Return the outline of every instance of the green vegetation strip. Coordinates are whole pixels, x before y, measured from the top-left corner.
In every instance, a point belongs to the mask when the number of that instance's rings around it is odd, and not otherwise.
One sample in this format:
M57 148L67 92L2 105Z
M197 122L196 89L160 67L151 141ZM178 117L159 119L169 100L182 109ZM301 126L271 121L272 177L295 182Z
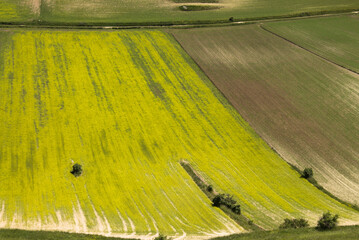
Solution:
M344 227L338 227L332 230L328 231L318 231L312 228L294 229L283 230L279 230L267 232L257 232L245 234L234 235L226 237L213 238L212 240L264 240L314 240L312 239L319 240L350 240L359 239L359 226L346 226Z
M0 239L3 240L124 240L124 238L111 237L107 237L95 235L82 234L72 233L59 232L41 231L30 231L20 230L0 229ZM135 238L131 239L135 240ZM125 238L128 239L130 238Z
M184 6L179 6L179 9L182 11L202 11L209 10L220 9L221 7L222 6L205 5L182 5Z
M181 161L180 163L181 165L191 177L193 180L197 185L206 195L212 202L214 198L218 193L212 186L205 182L203 178L193 169L187 161ZM228 206L221 205L220 208L226 214L235 221L246 230L251 231L262 231L263 229L261 228L252 221L247 218L242 214L241 215L233 213L232 210L227 207Z

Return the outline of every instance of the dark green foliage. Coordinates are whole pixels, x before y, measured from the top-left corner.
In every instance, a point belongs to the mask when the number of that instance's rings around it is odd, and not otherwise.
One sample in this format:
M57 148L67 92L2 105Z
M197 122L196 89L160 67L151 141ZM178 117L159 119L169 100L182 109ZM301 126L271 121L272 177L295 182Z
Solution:
M217 3L220 1L216 0L172 0L173 2L178 3Z
M197 11L212 10L221 8L220 6L204 5L183 5L178 8L182 11Z
M219 194L215 196L213 200L213 206L218 207L219 207L222 205L226 206L227 207L232 210L232 212L236 213L237 214L241 214L240 204L236 204L236 200L234 200L232 195L226 194Z
M232 18L231 16L229 19L230 22L233 22L234 20L233 16Z
M208 185L207 188L208 193L209 192L213 192L213 186L212 185Z
M240 205L235 205L234 207L233 205L232 212L233 212L237 214L241 214L241 210Z
M75 176L75 177L79 177L82 173L82 166L79 164L77 163L73 165L73 168L71 172L69 172Z
M339 216L336 214L337 215L333 215L329 212L325 213L322 216L318 221L316 229L317 228L319 230L330 230L336 227L338 220Z
M283 229L294 228L302 228L307 227L309 226L308 221L302 218L298 219L290 219L286 218L282 224L281 224L279 228Z
M172 239L164 235L160 234L159 236L154 239L155 240L170 240Z
M313 177L313 172L312 168L305 168L302 174L302 177L306 179Z

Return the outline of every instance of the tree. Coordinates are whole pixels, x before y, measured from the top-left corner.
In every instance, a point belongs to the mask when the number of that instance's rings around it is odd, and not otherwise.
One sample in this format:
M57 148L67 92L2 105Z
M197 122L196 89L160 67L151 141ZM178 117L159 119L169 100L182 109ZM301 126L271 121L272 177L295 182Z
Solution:
M306 179L307 179L313 176L313 172L312 168L305 168L302 174L302 177Z
M79 164L77 163L73 165L73 168L71 172L70 173L74 175L76 177L80 176L82 173L82 166Z
M317 227L315 227L319 230L330 230L336 227L338 220L339 216L336 214L337 215L333 215L329 212L325 213L324 213L320 219L318 220Z

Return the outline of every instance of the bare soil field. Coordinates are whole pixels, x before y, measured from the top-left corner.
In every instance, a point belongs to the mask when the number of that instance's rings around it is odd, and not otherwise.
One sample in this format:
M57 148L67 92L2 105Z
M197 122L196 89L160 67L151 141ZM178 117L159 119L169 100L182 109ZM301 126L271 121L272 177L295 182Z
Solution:
M271 145L285 160L302 168L310 167L314 169L315 178L328 190L337 196L353 203L358 203L359 189L359 125L359 76L351 72L326 61L286 41L267 32L255 25L237 27L215 28L184 30L173 30L175 37L231 103L265 141Z

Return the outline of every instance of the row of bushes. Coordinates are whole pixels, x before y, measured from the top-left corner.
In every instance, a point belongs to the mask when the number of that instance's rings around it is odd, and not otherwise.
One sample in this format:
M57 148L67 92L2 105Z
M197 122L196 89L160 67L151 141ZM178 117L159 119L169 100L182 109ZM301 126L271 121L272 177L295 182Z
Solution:
M324 231L325 230L330 230L336 227L338 220L339 216L337 215L333 215L329 212L323 214L321 218L318 220L316 228L318 230ZM280 226L279 228L282 229L294 228L292 229L308 227L309 226L308 221L302 218L296 219L288 219L288 218L284 220L284 221Z

